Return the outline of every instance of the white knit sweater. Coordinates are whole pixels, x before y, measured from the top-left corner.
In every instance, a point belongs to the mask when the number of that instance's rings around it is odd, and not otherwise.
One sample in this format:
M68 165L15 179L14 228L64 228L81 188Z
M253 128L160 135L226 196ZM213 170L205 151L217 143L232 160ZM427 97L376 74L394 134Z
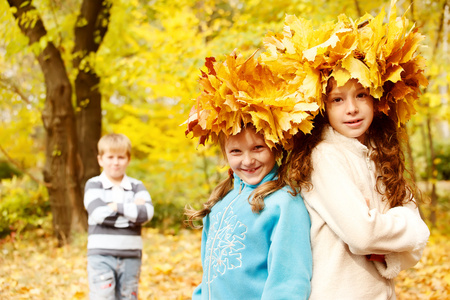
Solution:
M314 150L312 156L314 170L312 176L313 189L309 192L301 191L311 218L311 239L313 258L313 270L311 299L321 299L381 300L396 299L393 280L401 270L414 266L419 261L429 236L429 229L420 217L415 204L389 209L388 204L382 201L382 197L375 189L375 164L369 157L369 149L354 138L348 138L327 127L324 132L324 139ZM365 254L386 254L386 264L367 260ZM365 199L370 199L370 210L367 204Z

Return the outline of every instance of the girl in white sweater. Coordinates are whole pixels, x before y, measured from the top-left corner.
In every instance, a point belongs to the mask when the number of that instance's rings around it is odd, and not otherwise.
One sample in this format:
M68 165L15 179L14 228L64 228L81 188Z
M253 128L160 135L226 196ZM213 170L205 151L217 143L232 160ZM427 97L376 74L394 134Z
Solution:
M292 178L300 184L302 195L311 218L311 241L313 257L313 270L311 299L395 299L395 288L393 280L401 270L414 266L420 259L429 236L429 230L421 218L412 196L412 189L403 176L405 169L396 123L384 114L375 113L374 100L367 90L355 79L349 81L342 87L336 87L335 80L330 80L331 90L326 100L325 117L319 116L315 118L315 127L310 135L302 135L298 137L291 159Z
M401 146L401 128L415 111L413 102L418 99L421 87L428 83L423 73L424 59L415 53L422 36L415 30L407 30L408 23L405 17L396 18L395 7L391 7L388 23L383 25L385 14L383 10L376 18L368 15L356 22L342 15L335 24L326 23L314 30L311 22L292 16L286 16L286 25L282 33L268 34L264 40L267 51L261 57L264 62L279 73L278 77L290 79L292 83L299 83L301 92L306 99L318 102L323 111L314 120L314 128L310 134L298 133L290 161L290 180L298 185L311 217L311 240L313 259L313 270L311 299L362 299L379 300L396 299L394 279L401 270L414 266L420 259L429 236L429 230L421 218L413 196L414 188L404 178L405 164Z

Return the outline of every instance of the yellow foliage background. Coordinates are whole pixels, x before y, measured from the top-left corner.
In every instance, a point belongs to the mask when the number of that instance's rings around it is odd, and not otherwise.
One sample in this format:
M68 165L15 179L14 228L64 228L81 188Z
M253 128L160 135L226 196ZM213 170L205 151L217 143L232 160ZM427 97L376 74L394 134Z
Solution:
M197 81L206 56L214 56L220 60L237 47L246 57L261 46L262 37L269 31L281 32L285 13L313 19L314 26L332 20L341 12L354 19L367 12L377 14L383 5L387 7L390 1L320 0L263 1L193 0L165 1L112 0L111 22L106 37L98 53L88 58L101 80L100 89L103 96L103 133L115 132L127 134L133 143L133 152L128 174L142 180L150 192L155 203L156 213L152 226L160 229L144 228L144 254L140 290L141 299L188 299L201 277L200 250L200 232L181 229L183 206L188 203L198 205L205 200L226 169L215 147L197 147L196 141L185 137L183 123L199 90ZM34 56L47 41L53 41L61 52L71 79L76 75L72 67L73 30L81 0L34 0L49 33L46 39L30 47L15 23L6 1L0 0L0 146L22 169L38 178L42 176L45 136L40 115L45 97L45 83ZM75 234L72 244L59 248L51 235L51 218L18 224L12 233L0 241L0 299L85 299L87 294L86 255L86 234ZM421 51L427 59L427 76L431 84L422 95L418 111L409 124L414 162L418 177L433 182L428 172L429 156L424 132L429 121L436 144L448 144L441 130L447 128L450 118L448 87L450 80L449 53L443 50L444 33L439 31L439 22L445 0L427 1L399 2L399 10L416 21L416 25L426 37ZM398 299L445 299L450 297L450 264L448 256L450 252L447 190L437 208L441 226L433 229L429 244L420 263L414 268L402 272L397 280ZM44 187L31 184L26 177L2 181L0 203L12 203L18 210L27 199L31 207L41 206L46 201ZM427 218L430 214L429 203L421 205ZM446 160L434 159L436 166L445 166ZM27 231L30 226L36 230Z

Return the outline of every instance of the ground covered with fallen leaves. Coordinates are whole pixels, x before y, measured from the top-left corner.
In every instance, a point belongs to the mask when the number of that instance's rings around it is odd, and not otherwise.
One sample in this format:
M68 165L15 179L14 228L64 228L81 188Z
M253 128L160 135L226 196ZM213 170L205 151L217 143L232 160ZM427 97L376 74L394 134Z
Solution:
M6 300L13 299L87 299L88 289L86 266L86 235L82 234L75 237L71 244L60 248L56 247L56 241L44 232L37 231L17 237L12 236L0 241L0 299ZM201 279L200 246L200 231L184 230L175 235L169 234L162 234L154 229L143 229L144 247L143 264L141 272L139 299L189 299L192 292ZM402 272L397 279L396 288L397 297L401 300L410 299L450 299L450 241L448 236L433 232L422 259L415 267Z

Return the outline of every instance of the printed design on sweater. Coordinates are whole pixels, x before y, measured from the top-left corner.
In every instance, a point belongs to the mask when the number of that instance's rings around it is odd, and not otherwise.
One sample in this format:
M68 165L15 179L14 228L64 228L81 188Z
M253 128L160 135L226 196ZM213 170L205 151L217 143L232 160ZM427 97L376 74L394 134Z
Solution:
M242 251L245 247L244 241L246 237L247 230L247 226L238 220L230 204L228 208L212 217L210 232L210 239L206 242L205 261L204 271L206 269L204 282L210 284L217 277L225 274L229 270L239 268L242 266Z

